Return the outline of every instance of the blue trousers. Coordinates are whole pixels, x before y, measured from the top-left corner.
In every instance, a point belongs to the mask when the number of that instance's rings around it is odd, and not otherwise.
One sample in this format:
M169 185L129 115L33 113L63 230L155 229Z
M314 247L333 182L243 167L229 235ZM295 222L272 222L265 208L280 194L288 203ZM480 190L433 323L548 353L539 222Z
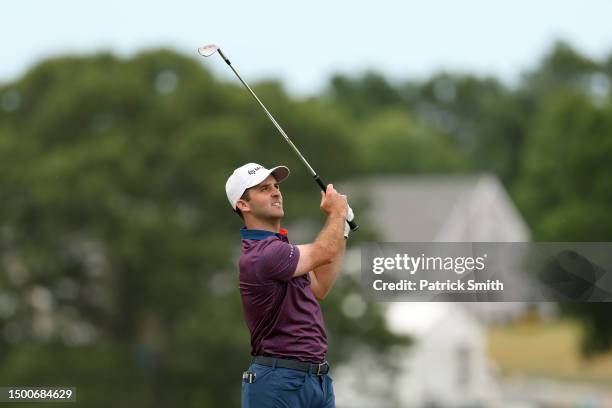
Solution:
M272 367L256 364L250 364L248 371L256 374L252 384L246 379L242 380L242 408L335 408L335 399L332 384L333 380L328 374L317 376L315 372L309 373L291 369Z

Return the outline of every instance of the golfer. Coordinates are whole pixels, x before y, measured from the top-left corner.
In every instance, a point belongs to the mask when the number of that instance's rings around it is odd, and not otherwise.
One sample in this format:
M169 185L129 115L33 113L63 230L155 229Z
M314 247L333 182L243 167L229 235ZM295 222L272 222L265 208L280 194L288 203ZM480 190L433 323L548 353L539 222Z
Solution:
M242 408L265 407L305 407L328 408L336 406L328 364L326 360L327 336L319 301L325 297L333 285L339 272L349 230L346 220L349 212L346 196L339 194L330 183L322 197L320 207L327 217L325 225L314 242L306 245L294 245L289 241L286 230L280 227L283 216L283 198L278 185L289 175L289 170L285 165L267 169L257 163L248 163L234 171L226 182L226 192L231 206L243 220L245 227L240 230L242 247L239 263L239 283L244 315L251 337L252 363L243 375L242 388Z

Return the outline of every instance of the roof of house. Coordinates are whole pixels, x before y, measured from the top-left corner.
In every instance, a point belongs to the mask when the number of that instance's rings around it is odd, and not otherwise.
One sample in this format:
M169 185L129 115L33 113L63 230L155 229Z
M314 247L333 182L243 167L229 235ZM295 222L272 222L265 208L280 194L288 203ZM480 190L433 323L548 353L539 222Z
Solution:
M350 200L357 202L365 202L367 207L365 214L357 214L359 219L367 218L370 225L378 232L379 240L390 242L429 242L439 240L446 225L455 217L479 216L474 213L473 204L483 202L483 189L492 191L498 202L502 202L503 217L512 219L511 222L518 226L518 231L512 239L518 241L529 238L529 233L525 223L497 178L488 174L476 174L474 175L455 175L391 176L363 178L341 186L340 191L346 190ZM469 237L468 241L492 241L496 239L483 237Z

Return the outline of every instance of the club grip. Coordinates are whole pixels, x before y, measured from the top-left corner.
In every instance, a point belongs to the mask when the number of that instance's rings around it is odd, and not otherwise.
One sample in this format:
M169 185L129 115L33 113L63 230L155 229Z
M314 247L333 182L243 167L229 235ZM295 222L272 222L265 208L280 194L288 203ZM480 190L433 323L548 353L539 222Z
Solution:
M316 175L312 177L314 178L314 179L317 183L323 192L326 192L326 185L318 175Z
M314 175L313 177L314 179L324 193L326 190L326 185L323 181L318 175ZM359 227L359 225L355 223L354 219L351 221L347 221L351 230L352 231L356 231Z

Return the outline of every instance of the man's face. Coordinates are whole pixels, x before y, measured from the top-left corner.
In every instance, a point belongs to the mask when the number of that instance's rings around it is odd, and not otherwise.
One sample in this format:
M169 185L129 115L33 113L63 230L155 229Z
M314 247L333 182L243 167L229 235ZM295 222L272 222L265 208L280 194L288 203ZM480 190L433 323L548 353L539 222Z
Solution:
M249 200L247 201L241 199L238 203L239 207L244 214L249 214L258 219L267 220L282 219L284 215L282 195L279 188L279 185L273 175L269 175L266 179L257 185L248 189L249 195Z

